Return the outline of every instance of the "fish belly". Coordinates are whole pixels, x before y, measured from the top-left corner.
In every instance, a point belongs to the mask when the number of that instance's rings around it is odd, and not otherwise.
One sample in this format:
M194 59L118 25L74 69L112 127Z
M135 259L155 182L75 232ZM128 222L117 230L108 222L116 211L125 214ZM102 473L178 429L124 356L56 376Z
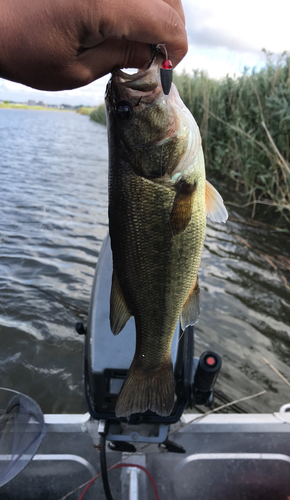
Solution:
M118 280L126 306L135 319L136 327L136 352L125 383L118 400L125 399L124 404L119 404L118 417L149 409L163 415L169 414L172 410L174 398L174 384L171 360L171 344L178 319L184 305L196 283L205 233L205 211L201 193L197 192L191 219L185 230L180 234L174 236L170 224L170 216L176 193L173 187L167 187L134 174L128 165L123 164L121 168L114 168L110 171L109 188L109 223L113 260L113 268ZM151 380L149 389L142 395L142 388L146 380ZM129 393L125 398L124 393Z

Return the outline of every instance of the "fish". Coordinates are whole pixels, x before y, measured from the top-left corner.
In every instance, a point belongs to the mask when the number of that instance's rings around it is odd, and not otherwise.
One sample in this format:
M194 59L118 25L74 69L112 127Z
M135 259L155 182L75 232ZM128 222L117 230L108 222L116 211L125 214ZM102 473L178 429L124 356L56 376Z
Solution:
M113 260L113 268L110 301L110 326L113 334L118 336L132 315L135 319L136 337L135 354L118 397L115 409L116 417L128 417L134 413L143 413L149 410L161 416L169 416L174 408L175 388L171 352L171 344L179 318L182 331L199 320L199 296L198 273L205 236L207 217L216 222L226 222L227 212L220 194L206 179L201 137L197 123L182 101L174 83L168 96L163 93L160 77L160 61L157 57L155 62L148 68L131 75L115 67L107 85L105 97L107 120L109 156L109 231Z

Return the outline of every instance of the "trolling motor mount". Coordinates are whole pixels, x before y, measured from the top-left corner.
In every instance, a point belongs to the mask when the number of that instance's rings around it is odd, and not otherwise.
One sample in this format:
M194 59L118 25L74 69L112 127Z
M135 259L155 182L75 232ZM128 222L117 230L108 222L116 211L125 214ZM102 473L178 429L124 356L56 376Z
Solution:
M99 257L92 290L88 322L86 330L82 325L77 325L77 331L85 335L85 364L84 368L85 382L85 393L88 409L93 419L106 421L108 425L107 438L112 441L150 442L161 443L166 441L168 426L179 421L186 408L196 404L212 405L213 399L213 389L221 364L221 359L215 352L207 351L201 355L200 360L194 357L194 327L188 326L183 333L179 322L177 326L172 343L171 353L175 382L175 404L171 415L164 417L148 410L144 413L133 414L128 418L118 418L114 415L117 398L134 355L135 343L135 329L134 318L130 319L119 336L114 337L111 332L109 319L110 297L112 273L112 255L108 236L104 241ZM124 436L124 425L129 432ZM154 434L149 435L149 426ZM134 428L129 430L130 425Z

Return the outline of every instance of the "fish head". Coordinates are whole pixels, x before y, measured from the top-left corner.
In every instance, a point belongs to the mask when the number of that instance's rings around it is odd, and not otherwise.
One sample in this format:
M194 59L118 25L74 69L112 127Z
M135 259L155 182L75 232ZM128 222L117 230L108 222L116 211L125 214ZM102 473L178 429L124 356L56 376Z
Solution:
M161 182L169 181L186 168L188 162L187 157L191 156L194 148L194 157L198 154L201 144L199 130L192 116L181 100L176 88L173 83L169 96L163 93L160 77L161 58L157 58L151 67L133 74L128 74L117 68L113 70L111 78L108 83L105 97L107 114L109 145L110 151L117 151L118 158L129 164L134 173L154 181Z

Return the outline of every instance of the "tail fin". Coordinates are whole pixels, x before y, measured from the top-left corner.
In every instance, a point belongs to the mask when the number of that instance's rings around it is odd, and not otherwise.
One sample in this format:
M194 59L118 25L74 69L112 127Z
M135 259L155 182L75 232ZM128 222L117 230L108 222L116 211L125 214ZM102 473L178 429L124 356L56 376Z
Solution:
M134 359L126 378L118 398L115 411L116 417L125 417L129 416L133 413L143 413L148 409L162 416L167 416L171 414L174 404L174 381L172 363L170 359L162 363L158 368L151 371L152 372L145 371L136 366L138 362Z

